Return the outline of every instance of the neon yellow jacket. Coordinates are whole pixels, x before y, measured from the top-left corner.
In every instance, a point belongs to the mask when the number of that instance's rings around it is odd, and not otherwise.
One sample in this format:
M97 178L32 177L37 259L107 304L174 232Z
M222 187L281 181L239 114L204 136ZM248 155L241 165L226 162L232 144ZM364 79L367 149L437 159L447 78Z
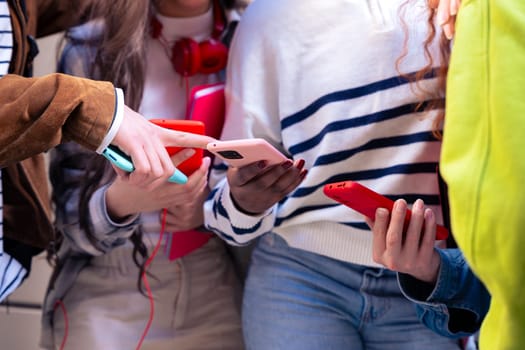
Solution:
M492 296L491 307L481 330L481 350L525 349L525 343L525 255L525 0L463 0L456 24L456 33L448 78L446 116L441 165L442 173L449 187L452 227L458 243L473 270L485 284Z

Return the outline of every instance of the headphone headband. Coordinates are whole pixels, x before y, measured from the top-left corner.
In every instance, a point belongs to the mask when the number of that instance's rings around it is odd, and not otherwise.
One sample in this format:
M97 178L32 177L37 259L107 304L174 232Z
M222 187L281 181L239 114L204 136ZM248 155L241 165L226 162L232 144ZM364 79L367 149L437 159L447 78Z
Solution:
M226 16L224 12L223 6L221 4L219 0L213 0L213 19L214 23L212 32L211 37L216 40L219 40L221 36L225 30L226 26Z

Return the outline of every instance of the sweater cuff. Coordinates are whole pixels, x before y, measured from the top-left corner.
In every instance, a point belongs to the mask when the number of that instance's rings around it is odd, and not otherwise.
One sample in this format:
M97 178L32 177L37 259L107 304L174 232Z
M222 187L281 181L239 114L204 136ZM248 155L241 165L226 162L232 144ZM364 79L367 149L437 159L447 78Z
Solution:
M0 267L2 271L2 278L0 281L0 302L1 302L18 288L22 283L27 276L30 268L30 262L27 270L22 263L15 258L4 252L0 257Z
M102 187L95 191L91 198L89 203L92 222L94 227L94 231L103 235L107 234L108 232L112 232L120 228L125 228L133 224L137 219L139 215L133 215L129 217L125 220L121 222L116 222L111 219L108 213L106 202L106 193L109 185L107 185Z
M102 142L99 146L96 151L97 153L101 154L113 140L121 125L124 117L124 97L122 89L118 88L115 88L115 111L112 123L107 133Z
M229 217L230 221L233 226L239 227L243 228L252 227L260 223L263 219L272 214L273 210L273 207L268 209L264 212L259 214L250 214L240 210L236 203L234 201L231 196L230 188L227 182L224 190L221 194L220 200L222 205L228 213L234 213L236 214Z
M430 283L425 282L415 278L411 275L402 273L398 273L398 282L402 292L409 300L416 302L427 302L432 294L434 293L436 286Z

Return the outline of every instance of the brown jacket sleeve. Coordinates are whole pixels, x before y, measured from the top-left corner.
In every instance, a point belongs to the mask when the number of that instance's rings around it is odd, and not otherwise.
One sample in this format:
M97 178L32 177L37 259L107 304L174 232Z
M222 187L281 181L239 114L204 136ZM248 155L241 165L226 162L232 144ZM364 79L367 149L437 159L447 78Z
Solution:
M115 91L113 85L107 82L101 82L60 74L53 74L38 78L25 78L15 75L7 75L0 79L0 168L47 150L63 142L73 141L89 149L94 150L100 145L110 126L114 116L116 101Z

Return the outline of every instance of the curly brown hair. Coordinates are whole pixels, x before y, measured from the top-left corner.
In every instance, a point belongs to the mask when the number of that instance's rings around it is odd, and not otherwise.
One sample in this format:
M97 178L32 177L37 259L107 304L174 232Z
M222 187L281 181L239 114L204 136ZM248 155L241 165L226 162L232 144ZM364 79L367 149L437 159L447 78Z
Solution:
M426 60L426 65L419 70L411 78L420 97L420 103L415 109L419 111L425 111L438 110L434 120L433 129L434 135L441 140L442 134L442 130L445 114L445 99L446 81L448 70L448 64L450 57L451 46L450 42L436 24L436 9L427 3L428 7L426 21L428 30L426 38L422 43ZM408 26L404 19L406 11L410 11L410 6L414 4L415 0L407 0L400 6L400 17L405 35L405 43L402 53L396 63L398 70L401 63L408 53L408 41L409 37ZM419 83L423 78L428 76L435 76L437 80L437 89L432 91L427 90ZM431 47L435 42L435 40L439 40L439 52L440 56L438 62L436 62L431 52Z

